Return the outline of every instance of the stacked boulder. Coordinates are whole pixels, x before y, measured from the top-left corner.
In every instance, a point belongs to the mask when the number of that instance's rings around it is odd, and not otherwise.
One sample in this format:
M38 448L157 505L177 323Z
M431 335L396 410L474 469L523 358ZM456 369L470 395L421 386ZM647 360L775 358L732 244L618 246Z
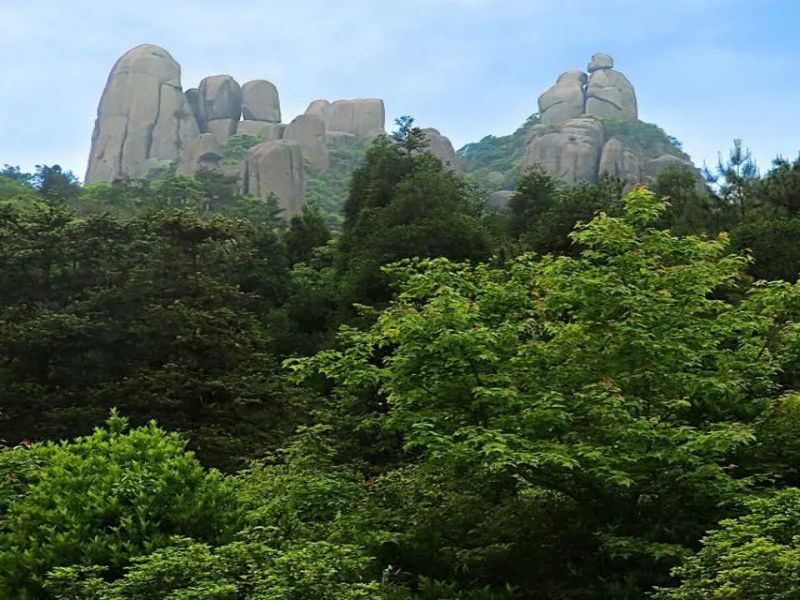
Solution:
M593 56L587 68L589 74L575 70L564 72L554 85L539 97L540 123L532 128L526 146L521 165L523 169L539 164L549 174L569 183L581 181L597 181L604 174L617 176L628 184L643 183L655 177L668 165L681 164L697 171L691 162L675 155L647 156L635 148L627 146L622 140L606 134L606 120L638 122L638 109L635 90L625 75L615 70L613 57L599 52Z
M349 144L384 133L385 109L382 99L365 99L312 102L307 112L286 125L282 121L279 93L275 85L261 78L241 85L230 75L216 75L204 78L197 87L183 91L180 66L165 49L152 45L141 45L124 54L112 69L99 105L85 182L89 183L144 178L155 167L175 166L178 174L195 175L199 169L212 169L237 178L244 193L263 197L276 196L287 217L299 214L304 203L306 164L319 171L329 170L329 147L336 144ZM241 165L225 162L226 146L233 135L248 135L260 142L250 149ZM455 161L451 144L437 132L432 144Z

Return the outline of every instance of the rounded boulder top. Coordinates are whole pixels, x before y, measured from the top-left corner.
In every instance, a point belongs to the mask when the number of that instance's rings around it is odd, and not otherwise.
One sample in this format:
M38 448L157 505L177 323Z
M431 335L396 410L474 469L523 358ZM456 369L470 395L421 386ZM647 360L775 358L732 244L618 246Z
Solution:
M559 76L557 80L557 84L568 83L578 83L582 85L587 83L589 77L583 71L577 70L570 70L563 73Z
M608 69L612 69L614 66L614 59L610 55L603 53L595 53L592 57L587 69L591 73L599 70Z
M180 81L180 66L168 51L159 46L151 44L142 44L129 50L119 58L112 70L111 75L118 75L132 73L142 73L155 76L163 82Z

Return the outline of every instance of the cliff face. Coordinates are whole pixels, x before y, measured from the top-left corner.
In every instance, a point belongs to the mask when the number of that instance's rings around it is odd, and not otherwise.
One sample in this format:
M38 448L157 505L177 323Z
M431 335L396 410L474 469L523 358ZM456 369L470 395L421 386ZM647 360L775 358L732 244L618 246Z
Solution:
M311 102L306 112L287 124L282 123L279 91L273 83L263 78L240 84L231 76L223 74L206 77L194 88L183 91L180 66L165 49L152 45L141 45L125 53L113 67L99 104L85 181L89 183L144 178L154 168L173 167L181 175L193 175L200 169L217 169L237 176L243 192L263 197L276 194L287 216L298 214L304 205L306 175L324 173L331 168L329 152L349 148L363 148L368 140L385 132L385 106L381 99L317 100ZM457 170L457 157L448 139L435 130L426 130L431 142L431 151ZM248 136L251 147L244 160L231 164L226 158L226 147L234 136Z

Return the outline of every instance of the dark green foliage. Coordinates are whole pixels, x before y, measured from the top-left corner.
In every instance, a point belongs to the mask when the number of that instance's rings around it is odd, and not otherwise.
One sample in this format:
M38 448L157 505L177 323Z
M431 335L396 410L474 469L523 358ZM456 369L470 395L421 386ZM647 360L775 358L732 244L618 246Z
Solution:
M306 165L306 200L309 206L318 211L323 217L331 229L337 230L341 228L343 217L342 213L351 180L352 174L365 157L370 142L362 139L355 139L351 141L328 145L330 168L325 171L318 170L309 164Z
M613 178L604 178L598 183L583 183L567 186L545 173L543 169L537 166L528 171L519 181L516 192L510 201L508 223L509 238L521 249L544 253L553 252L565 255L577 251L569 236L576 224L588 222L598 211L614 212L619 209L623 185Z
M342 306L345 310L354 303L374 304L384 302L390 298L388 279L381 267L404 258L444 256L459 260L488 258L489 253L487 237L481 226L467 186L464 180L443 165L440 160L427 153L413 155L406 146L416 143L401 136L398 141L381 136L372 144L363 163L354 173L344 211L345 220L338 248L338 269L341 275ZM404 135L413 137L415 129L409 128Z
M754 259L750 272L758 279L781 279L789 281L796 281L800 275L800 217L790 219L761 219L743 224L735 228L732 238L733 246L742 252L752 252Z
M307 206L303 208L302 214L292 218L285 236L286 241L289 264L308 261L317 247L324 246L330 239L330 231L323 218L317 211Z
M0 438L14 444L21 439L53 439L85 433L102 421L109 408L116 406L140 423L155 417L169 428L187 431L204 459L226 466L263 451L280 439L291 421L291 395L284 392L278 373L273 336L265 326L267 313L286 299L289 289L288 265L282 242L273 228L218 216L205 218L188 211L162 211L122 221L105 214L78 219L63 205L42 204L21 209L11 205L0 207L0 286L4 291L0 305L0 386L4 391Z

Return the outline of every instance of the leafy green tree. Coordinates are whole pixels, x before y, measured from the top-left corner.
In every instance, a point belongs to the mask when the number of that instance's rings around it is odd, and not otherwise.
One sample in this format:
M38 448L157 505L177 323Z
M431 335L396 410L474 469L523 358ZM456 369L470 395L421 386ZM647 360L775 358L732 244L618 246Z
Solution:
M110 577L119 577L133 559L166 546L174 535L189 536L199 541L225 542L239 523L237 502L231 484L217 472L205 472L193 455L185 450L185 443L178 435L165 433L153 425L126 431L126 420L112 415L106 427L68 444L52 444L4 451L18 458L31 454L41 461L23 495L12 502L2 517L0 535L0 589L6 598L42 598L46 576L55 568L63 566L101 566ZM1 485L8 486L8 478Z
M35 440L64 438L84 434L103 421L109 409L115 406L141 424L155 417L169 428L191 433L193 443L203 459L227 468L275 445L293 428L293 393L283 386L273 333L267 325L271 313L287 299L290 285L285 250L277 231L251 222L180 211L153 212L127 221L104 214L79 219L62 204L43 203L36 207L0 206L0 285L9 292L0 299L0 384L3 390L0 438L13 444L24 438Z
M318 409L317 421L328 424L336 460L362 465L375 489L363 520L388 536L377 552L385 565L393 565L397 585L419 590L426 579L467 592L534 598L640 598L647 588L669 582L669 571L720 518L732 513L750 487L772 478L783 435L758 436L766 413L785 422L773 432L797 426L797 412L780 411L787 374L796 372L796 329L800 312L800 289L781 282L752 288L737 304L720 298L720 293L743 280L747 260L729 253L727 238L678 237L650 225L662 218L667 206L641 187L625 197L620 217L602 213L571 236L583 250L576 257L524 256L500 268L453 263L442 258L391 268L400 281L398 298L368 329L343 329L340 347L291 364L301 378L326 377L333 393ZM736 463L754 444L768 461Z
M763 498L755 498L747 502L747 513L740 517L722 521L718 528L703 539L703 547L698 553L686 559L682 565L674 570L674 575L680 579L680 584L673 588L662 589L653 596L660 600L792 600L800 598L800 489L790 488Z
M402 116L394 120L397 128L391 135L392 138L405 153L410 156L412 153L424 151L429 145L429 141L425 133L421 128L414 126L414 119L409 116Z
M404 258L445 256L458 260L488 258L488 239L481 225L466 182L429 153L419 153L414 131L409 121L402 123L396 135L400 141L393 141L384 136L378 138L368 150L364 163L354 172L345 209L345 219L338 245L337 264L341 280L341 305L346 312L353 303L375 304L387 301L391 295L387 278L381 270L382 266Z
M734 139L734 145L729 151L727 160L723 160L721 153L715 174L706 169L706 178L712 183L717 185L720 196L728 205L739 212L740 219L744 219L752 208L751 204L752 192L754 186L759 177L759 172L750 150L745 148L741 139Z
M285 236L289 263L293 264L310 260L315 248L326 245L331 236L330 231L321 214L315 210L305 206L301 214L292 218Z

